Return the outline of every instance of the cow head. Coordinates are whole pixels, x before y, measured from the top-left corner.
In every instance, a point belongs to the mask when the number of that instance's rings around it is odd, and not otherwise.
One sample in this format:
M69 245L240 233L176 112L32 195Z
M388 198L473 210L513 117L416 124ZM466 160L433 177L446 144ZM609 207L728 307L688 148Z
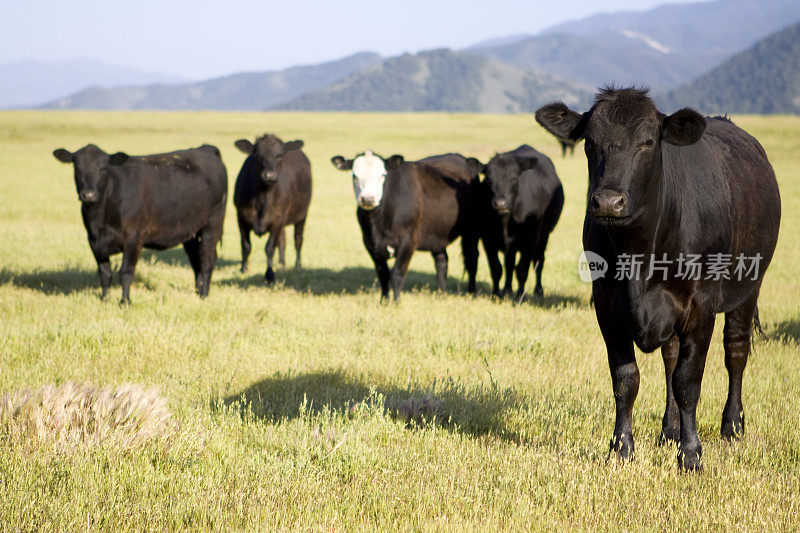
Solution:
M492 199L492 207L501 215L509 214L515 201L519 184L519 180L522 173L535 167L539 159L533 154L527 154L521 150L500 154L496 154L483 169L486 179L491 191Z
M85 204L92 204L99 200L107 182L109 171L109 167L122 165L127 161L129 156L121 151L112 155L108 154L93 144L90 144L73 153L63 148L56 149L53 153L54 157L63 163L72 163L74 167L74 175L77 193L81 202Z
M247 140L243 139L238 140L234 143L237 148L244 153L253 157L257 167L258 176L264 185L271 185L277 182L279 176L281 171L284 157L287 152L301 149L305 143L301 140L296 140L283 143L277 136L266 134L256 139L255 144Z
M625 226L647 214L648 207L654 204L653 195L658 194L661 171L662 142L677 146L689 145L699 141L705 130L706 120L694 110L684 108L669 116L660 113L649 96L647 89L605 87L599 92L591 109L581 115L559 102L541 107L535 114L537 122L559 139L574 141L584 140L589 172L589 193L587 199L587 215L602 225Z
M385 179L388 171L399 168L405 159L400 155L394 155L386 160L368 150L352 159L346 159L340 155L334 156L331 160L334 166L340 170L351 172L356 200L359 207L366 210L376 209L381 204Z

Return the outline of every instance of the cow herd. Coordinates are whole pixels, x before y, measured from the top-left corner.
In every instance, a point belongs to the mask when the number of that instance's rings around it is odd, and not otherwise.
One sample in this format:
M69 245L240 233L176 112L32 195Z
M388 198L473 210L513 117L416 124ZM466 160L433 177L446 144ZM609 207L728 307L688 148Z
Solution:
M725 313L723 341L730 388L722 417L721 434L726 439L739 438L745 430L741 390L754 325L758 325L757 302L759 290L776 245L780 218L780 198L774 173L759 142L724 117L704 117L687 108L668 116L658 111L645 90L602 88L590 110L579 114L558 101L538 109L535 120L560 141L564 152L583 140L588 163L588 192L583 234L584 249L602 258L611 268L609 275L593 277L592 298L608 357L617 415L610 449L623 461L633 454L632 413L640 382L633 345L648 353L661 348L666 373L666 404L660 438L679 443L678 465L687 470L700 470L702 451L697 432L696 413L705 361L717 314ZM559 219L564 201L563 188L550 159L526 144L495 156L486 163L457 154L436 155L409 162L400 154L385 158L369 150L349 158L338 154L330 160L337 169L351 174L364 246L374 263L383 298L399 298L413 252L429 251L435 261L437 288L444 289L448 266L447 246L460 237L469 293L475 293L479 242L487 254L494 295L511 294L514 273L518 281L515 299L522 300L531 265L536 274L535 295L543 295L541 278L548 238ZM182 244L193 268L198 295L206 297L222 231L228 187L226 170L217 148L210 146L146 156L110 155L91 144L73 153L61 148L53 152L58 161L72 164L89 243L97 263L102 295L106 296L111 278L109 256L122 252L122 302L127 304L135 265L143 247L160 250ZM285 142L267 133L254 141L238 140L234 145L247 155L235 183L234 198L241 238L243 273L251 250L250 233L268 234L266 281L274 281L273 259L276 246L283 264L286 226L293 226L297 268L301 268L301 249L312 189L310 164L300 140ZM736 259L757 259L756 269L735 273L718 268L722 258L730 264ZM691 256L715 268L686 276L686 259ZM505 285L499 289L503 270L498 254L504 255Z
M460 237L470 294L475 292L479 242L483 242L492 274L493 294L501 296L511 292L514 272L518 281L517 300L524 298L524 287L532 261L536 272L535 295L543 295L541 277L546 242L560 215L565 196L551 160L525 144L510 152L496 155L488 164L457 154L434 155L417 161L405 161L401 154L385 159L369 150L350 159L338 155L330 159L336 168L351 173L364 246L374 263L383 298L388 297L390 283L395 301L399 298L412 255L417 249L431 252L436 266L437 289L444 290L448 267L447 246ZM73 164L75 181L90 246L97 262L103 299L111 283L110 255L124 254L120 274L123 305L130 302L130 288L136 263L143 248L161 250L183 244L195 274L197 294L207 297L212 270L216 261L216 247L221 238L227 194L227 173L218 149L212 146L144 156L132 156L119 152L111 156L92 144L72 153L60 147L52 153L60 161ZM280 264L285 264L285 228L293 225L296 256L295 268L300 268L304 229L312 194L311 168L301 140L284 141L269 133L251 141L241 138L233 144L247 156L234 184L234 198L241 241L241 272L246 272L251 248L250 234L269 235L265 248L267 262L266 283L275 282L274 255L277 246ZM502 268L497 255L502 251L505 257L506 281L504 292L499 291ZM391 270L387 264L394 257Z

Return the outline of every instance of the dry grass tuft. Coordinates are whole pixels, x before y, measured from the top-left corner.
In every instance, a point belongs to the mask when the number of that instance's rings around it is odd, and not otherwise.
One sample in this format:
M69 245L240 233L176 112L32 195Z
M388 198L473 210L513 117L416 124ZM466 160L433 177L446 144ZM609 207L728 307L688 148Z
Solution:
M173 434L175 427L166 401L153 389L144 389L138 385L124 384L118 387L98 387L87 383L79 384L69 382L59 386L49 385L37 390L28 389L11 391L0 397L0 438L12 444L39 446L51 444L61 447L109 445L119 449L131 449L152 441L168 437Z
M449 414L445 411L441 400L437 397L431 394L427 394L420 396L413 396L407 399L400 404L396 412L396 417L402 421L408 426L424 426L433 422L443 424L447 424L450 418Z

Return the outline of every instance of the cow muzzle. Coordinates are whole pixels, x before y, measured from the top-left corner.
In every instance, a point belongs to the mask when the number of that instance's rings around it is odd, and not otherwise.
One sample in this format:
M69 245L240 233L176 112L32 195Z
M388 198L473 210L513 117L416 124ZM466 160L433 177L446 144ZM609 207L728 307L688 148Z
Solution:
M623 222L630 218L629 203L627 195L621 192L612 190L598 190L589 197L588 213L593 219L602 224L607 224L611 225Z
M79 194L79 198L81 202L86 203L95 203L98 199L98 193L93 190L82 190Z
M510 212L508 201L504 199L499 199L495 198L492 202L493 207L499 214L504 215Z
M267 185L272 185L278 181L278 176L277 172L264 172L261 176L262 182Z
M374 196L370 195L364 195L359 197L358 202L359 207L366 210L371 210L376 208L378 204Z

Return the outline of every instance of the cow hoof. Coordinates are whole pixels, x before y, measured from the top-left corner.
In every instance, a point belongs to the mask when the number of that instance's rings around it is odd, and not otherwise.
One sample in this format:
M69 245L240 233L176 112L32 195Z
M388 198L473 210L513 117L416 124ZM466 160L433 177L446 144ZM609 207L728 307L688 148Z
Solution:
M678 443L680 438L679 428L665 429L662 428L662 431L658 439L657 444L659 446L665 446L673 444Z
M126 307L130 306L131 302L130 299L128 299L122 298L119 303L120 307Z
M246 265L242 265L240 268L240 272L243 274L246 274L248 270L247 266Z
M543 288L541 286L537 286L534 290L533 293L535 297L542 299L544 298Z
M626 462L632 460L634 452L634 444L632 439L624 435L619 436L614 436L610 443L609 456L613 453L620 462Z
M265 274L265 279L268 284L272 284L275 280L275 276L273 271L272 269L268 269Z
M721 429L721 435L724 440L731 441L740 440L743 436L745 432L744 419L743 414L741 418L727 419L723 418Z
M682 471L689 472L703 472L702 457L702 452L700 448L695 449L681 450L677 455L679 467Z

